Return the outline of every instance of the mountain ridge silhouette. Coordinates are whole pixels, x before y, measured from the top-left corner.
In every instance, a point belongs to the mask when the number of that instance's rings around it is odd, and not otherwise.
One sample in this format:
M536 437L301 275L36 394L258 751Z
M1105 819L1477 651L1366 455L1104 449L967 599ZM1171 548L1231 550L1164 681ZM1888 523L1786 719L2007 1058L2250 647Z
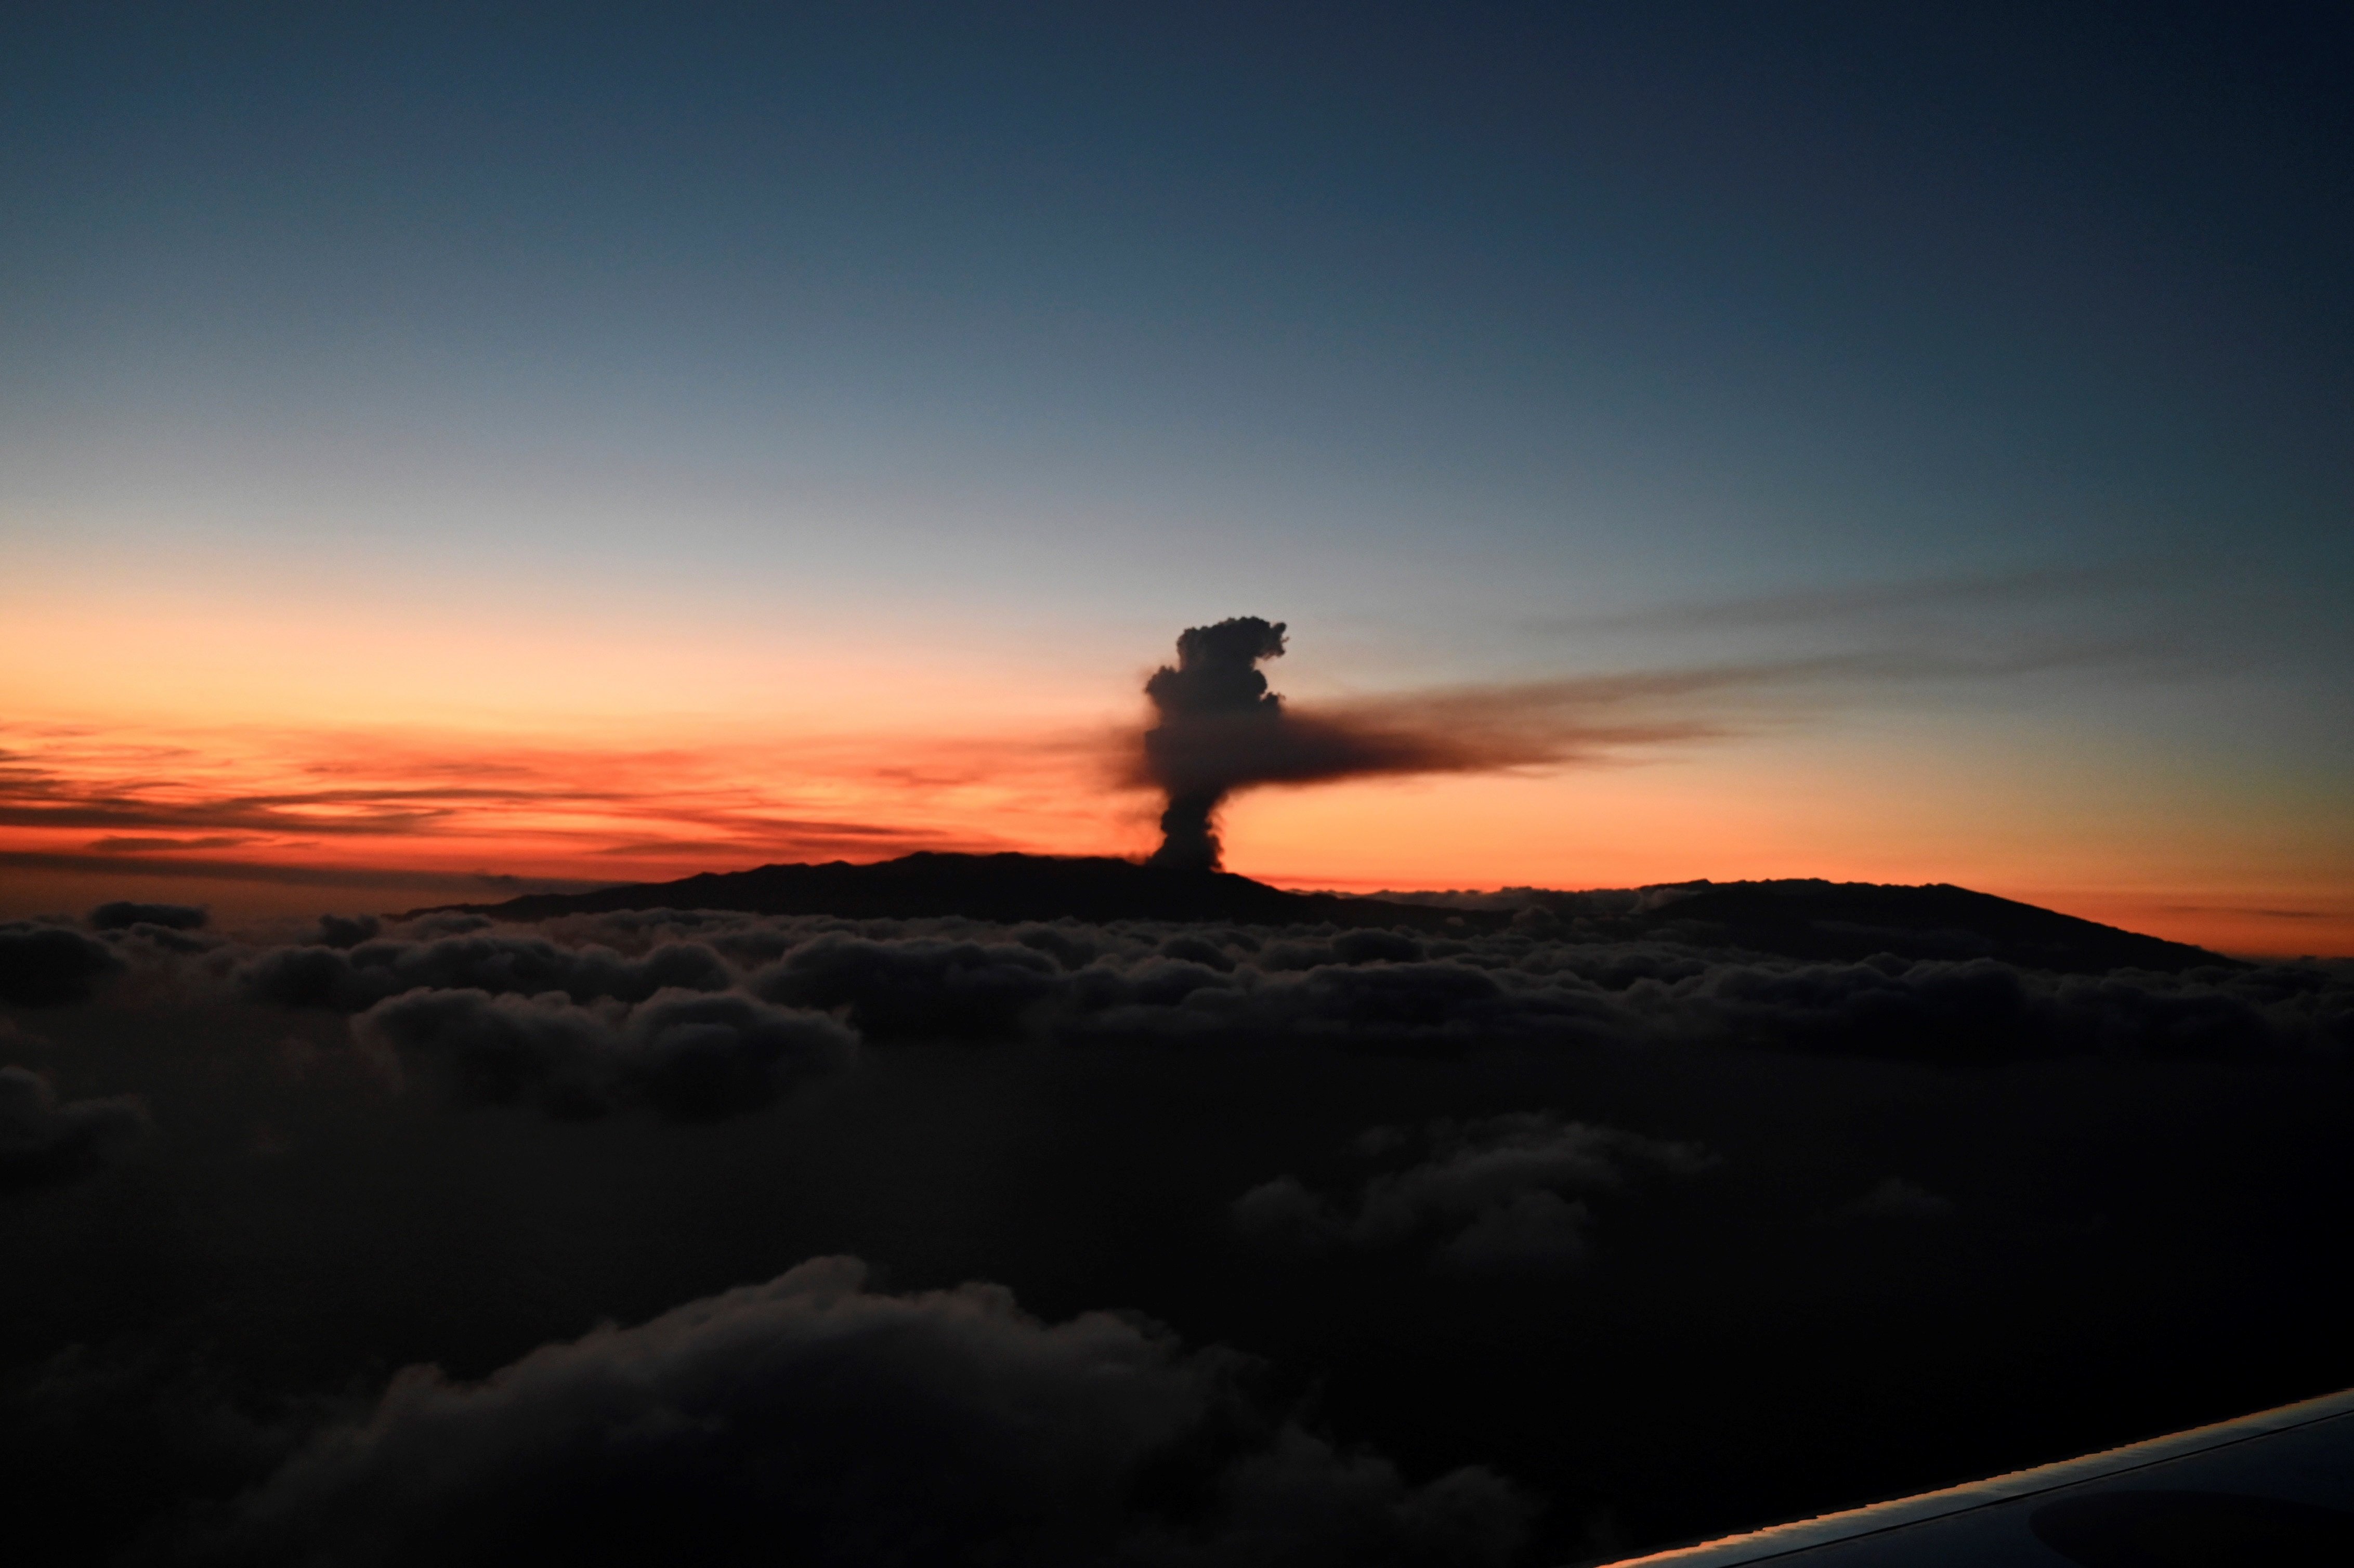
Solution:
M1577 940L1659 939L1823 961L1855 961L1884 953L1909 959L1988 959L2055 972L2094 973L2129 967L2173 973L2202 966L2241 967L2239 961L2202 949L1950 885L1902 885L1798 879L1722 884L1703 881L1585 893L1532 889L1487 895L1397 894L1364 897L1325 892L1295 893L1231 873L1153 865L1118 858L922 852L878 863L790 863L570 894L535 894L493 904L459 904L408 912L462 911L515 922L633 909L713 909L771 915L830 915L851 918L964 917L1002 922L1122 919L1399 927L1437 933L1522 927Z

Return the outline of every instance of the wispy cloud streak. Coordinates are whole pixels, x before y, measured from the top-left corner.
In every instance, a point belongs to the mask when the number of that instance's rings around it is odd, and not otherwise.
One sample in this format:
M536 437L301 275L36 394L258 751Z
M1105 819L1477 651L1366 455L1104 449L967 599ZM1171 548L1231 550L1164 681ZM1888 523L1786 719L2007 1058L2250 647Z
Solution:
M922 788L904 776L907 744L836 747L797 758L770 749L648 750L619 747L494 746L479 738L374 734L218 735L175 747L126 747L91 731L25 730L0 759L0 848L23 866L107 865L125 874L170 874L184 865L243 879L300 864L346 868L355 874L409 875L402 867L464 874L486 864L610 881L769 860L885 857L919 848L1005 848L1000 836L927 810L927 797L986 786L986 778L949 758L944 781Z

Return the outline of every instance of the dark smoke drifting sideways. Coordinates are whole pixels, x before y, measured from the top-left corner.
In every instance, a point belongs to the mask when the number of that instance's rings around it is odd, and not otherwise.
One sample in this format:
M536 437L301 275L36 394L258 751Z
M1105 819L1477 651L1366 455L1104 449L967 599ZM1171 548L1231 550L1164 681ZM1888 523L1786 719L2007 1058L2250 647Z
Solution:
M1379 775L1485 771L1595 759L1619 747L1691 740L1724 733L1717 720L1671 710L1678 701L1721 689L1757 683L1788 673L1771 669L1668 671L1506 685L1436 689L1358 699L1305 713L1271 691L1257 664L1285 652L1286 625L1241 616L1181 633L1176 665L1159 668L1145 685L1158 720L1144 735L1138 780L1164 791L1163 842L1149 863L1178 869L1214 871L1221 861L1214 815L1229 793L1252 785L1307 783Z

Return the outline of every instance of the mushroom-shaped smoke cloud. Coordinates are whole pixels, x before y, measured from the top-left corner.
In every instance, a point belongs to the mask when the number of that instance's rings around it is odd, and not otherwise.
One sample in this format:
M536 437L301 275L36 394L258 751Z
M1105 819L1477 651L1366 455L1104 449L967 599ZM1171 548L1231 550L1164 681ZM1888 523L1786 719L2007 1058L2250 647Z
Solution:
M1147 771L1167 792L1168 803L1161 821L1164 840L1150 863L1189 870L1214 870L1221 855L1212 816L1228 790L1252 777L1251 759L1279 744L1283 703L1256 665L1284 652L1286 626L1256 617L1241 617L1184 630L1177 641L1178 664L1160 667L1145 688L1161 718L1144 738Z

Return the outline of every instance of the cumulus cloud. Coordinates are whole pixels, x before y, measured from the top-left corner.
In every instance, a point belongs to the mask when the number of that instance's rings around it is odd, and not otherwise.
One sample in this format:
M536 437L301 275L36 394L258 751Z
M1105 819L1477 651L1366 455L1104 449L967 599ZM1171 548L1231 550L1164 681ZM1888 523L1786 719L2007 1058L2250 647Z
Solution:
M1811 963L1662 942L1584 943L1517 931L1475 939L1421 939L1419 959L1367 956L1371 945L1339 937L1278 938L1224 971L1157 960L1099 960L1071 979L1065 1029L1077 1037L1329 1039L1363 1048L1461 1050L1504 1044L1626 1044L1678 1041L1906 1060L1989 1063L2091 1053L2221 1060L2286 1050L2339 1055L2354 1045L2354 973L2300 965L2168 975L2126 970L2103 976L2052 976L1989 959Z
M558 991L578 1002L603 997L639 1001L663 989L721 991L732 980L728 967L710 948L689 942L665 943L639 957L627 958L599 944L572 946L514 931L486 933L488 922L476 916L461 916L429 932L456 925L460 932L422 940L365 938L355 922L322 928L327 943L270 948L242 960L233 970L233 983L246 998L284 1005L356 1012L384 999L420 987L530 994Z
M319 916L312 944L339 949L348 949L381 936L383 927L382 920L372 915L345 916L325 912Z
M88 1000L99 980L122 968L122 961L109 946L80 932L61 927L18 921L0 923L0 1001L25 1006L54 1006Z
M535 1557L579 1562L790 1562L862 1565L946 1562L1177 1564L1482 1563L1505 1560L1523 1536L1529 1508L1493 1473L1464 1467L1417 1489L1377 1456L1344 1452L1250 1397L1242 1358L1218 1351L1187 1352L1172 1335L1136 1318L1094 1311L1052 1325L1023 1312L1009 1290L983 1284L900 1296L872 1290L859 1261L836 1256L805 1263L768 1282L692 1302L632 1329L601 1328L574 1341L546 1345L475 1383L419 1365L399 1373L366 1420L324 1430L198 1538L198 1559L249 1563L511 1561L524 1541Z
M952 941L923 938L882 941L830 932L794 948L752 980L753 990L769 1001L823 1010L841 1008L858 1029L876 1038L1003 1038L1019 1033L1025 1012L1058 989L1058 966L1049 954L1019 943Z
M145 1135L151 1125L147 1113L134 1098L119 1097L58 1102L51 1085L39 1075L20 1065L0 1066L0 1193L71 1181L93 1172L119 1150Z
M1364 1050L1462 1052L1500 1045L1621 1046L1679 1042L1918 1061L1983 1063L2098 1054L2225 1060L2276 1052L2338 1055L2354 1047L2354 969L2298 964L2058 975L1992 959L1812 961L1738 950L1702 925L1628 940L1598 939L1585 920L1548 919L1466 934L1132 921L1002 927L976 921L769 917L725 912L640 911L563 917L536 927L495 927L476 914L437 913L384 937L341 920L304 945L227 948L207 960L247 1001L354 1012L417 988L638 1002L663 990L743 991L784 1006L839 1012L871 1040L1058 1038L1068 1041L1328 1042ZM53 927L0 927L0 982L16 1001L87 995L90 981L139 954ZM194 939L141 925L141 943ZM11 942L41 950L11 966Z
M1424 1244L1435 1266L1457 1272L1480 1274L1559 1273L1578 1266L1588 1255L1589 1197L1619 1188L1638 1170L1689 1176L1709 1168L1713 1159L1698 1146L1656 1140L1621 1130L1562 1119L1552 1112L1526 1112L1467 1122L1435 1121L1418 1139L1385 1128L1361 1137L1359 1148L1373 1156L1419 1145L1425 1157L1403 1169L1375 1173L1350 1201L1320 1196L1294 1177L1283 1176L1245 1193L1234 1205L1235 1223L1252 1238L1282 1246L1371 1248Z
M1369 1442L1419 1480L1470 1464L1535 1480L1550 1494L1523 1562L1575 1559L1590 1510L1617 1510L1631 1549L1818 1504L1808 1490L1988 1469L2115 1436L2061 1425L2146 1389L2149 1345L2187 1346L2148 1425L2262 1399L2281 1365L2322 1366L2341 1330L2309 1290L2314 1217L2343 1206L2354 967L2284 965L2059 975L1983 959L1814 961L1738 949L1700 923L1621 941L1603 916L1564 906L1551 920L1396 929L1138 920L1002 923L641 909L514 925L462 914L322 924L305 942L169 952L144 922L113 932L48 927L133 975L0 1052L71 1085L134 1086L171 1131L135 1175L43 1191L0 1298L24 1361L80 1343L175 1364L212 1353L269 1439L128 1459L152 1418L129 1389L97 1425L36 1425L9 1414L15 1367L0 1366L0 1466L92 1523L93 1559L198 1507L225 1560L334 1562L587 1535L640 1561L675 1484L687 1553L775 1510L744 1501L821 1438L844 1455L800 1538L850 1541L874 1517L934 1521L935 1559L1002 1542L1081 1557L1408 1558L1426 1522L1495 1489L1416 1489L1346 1444ZM916 1284L1000 1277L1051 1320L1005 1336L1033 1345L1085 1305L1117 1301L1271 1359L1235 1392L1079 1480L1009 1483L1013 1513L991 1513L901 1453L962 1464L920 1404L772 1336L762 1342L870 1419L797 1426L801 1393L761 1393L765 1351L694 1384L638 1330L575 1338L836 1250L870 1255ZM366 1414L284 1415L372 1382L384 1355L452 1368ZM1794 1388L1818 1410L1868 1411L1898 1395L1927 1413L1890 1461L1882 1425L1785 1418ZM1997 1387L2034 1367L2035 1431L1957 1405L1954 1386ZM1044 1456L1060 1406L983 1404L991 1441ZM1172 1349L1161 1386L1214 1385L1205 1358ZM856 1331L916 1300L854 1286ZM1319 1390L1314 1420L1249 1393ZM532 1115L451 1115L447 1100L527 1107ZM438 1093L385 1095L372 1062ZM1691 1489L1690 1475L1739 1473L1756 1489ZM903 1371L940 1344L914 1328ZM1758 1468L1762 1430L1788 1473Z
M460 1099L496 1105L531 1104L562 1119L599 1117L620 1105L642 1104L674 1120L708 1122L769 1105L805 1082L844 1070L856 1056L857 1037L832 1016L770 1005L743 995L667 991L635 1008L578 1005L557 991L528 996L472 989L417 989L378 1002L353 1021L352 1033L361 1045L440 1082Z
M2045 977L1990 959L1911 962L1884 957L1854 964L1718 964L1671 985L1630 987L1634 1005L1693 1031L1742 1043L1840 1053L1964 1062L2108 1051L2166 1057L2231 1057L2301 1043L2336 1051L2354 1038L2354 994L2299 997L2320 1005L2264 1006L2268 982L2223 970L2177 978L2130 971L2097 977Z

